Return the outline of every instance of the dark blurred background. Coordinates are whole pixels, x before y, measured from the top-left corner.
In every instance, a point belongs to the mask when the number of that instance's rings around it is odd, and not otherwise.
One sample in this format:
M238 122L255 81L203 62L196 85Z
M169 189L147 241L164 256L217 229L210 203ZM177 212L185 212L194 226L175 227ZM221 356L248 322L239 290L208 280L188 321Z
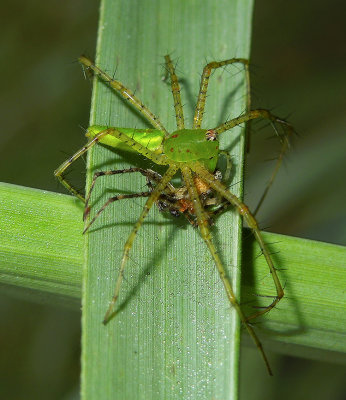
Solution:
M251 62L254 106L271 109L275 114L289 118L299 134L259 215L260 224L270 231L339 244L346 243L345 183L346 179L346 67L346 3L340 0L305 2L294 0L266 0L255 5ZM91 86L84 80L76 58L83 52L93 56L96 43L98 3L78 0L71 2L49 1L16 2L4 0L2 4L1 23L2 80L0 98L2 131L0 137L0 181L54 191L64 191L57 183L52 174L56 167L84 143L83 127L88 127ZM1 324L0 399L78 399L80 333L78 312L32 303L1 295ZM274 381L258 380L258 369L264 369L256 351L245 349L242 356L247 359L242 372L242 398L321 399L342 399L344 366L277 355L275 369L279 371ZM268 130L255 129L246 175L246 202L254 207L270 173L271 164L267 162L279 149Z

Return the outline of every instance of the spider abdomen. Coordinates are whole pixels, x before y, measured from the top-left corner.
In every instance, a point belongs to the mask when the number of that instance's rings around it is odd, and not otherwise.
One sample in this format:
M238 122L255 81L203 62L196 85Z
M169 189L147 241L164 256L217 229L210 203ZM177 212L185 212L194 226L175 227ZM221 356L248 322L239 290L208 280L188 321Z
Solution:
M164 138L165 133L156 129L143 129L121 128L111 128L122 133L126 135L132 139L136 141L148 149L154 152L158 152ZM109 134L103 137L99 142L114 148L134 152L136 152L136 150L127 145L116 137L110 132ZM91 139L101 132L109 128L108 126L94 125L89 127L86 133L86 136Z

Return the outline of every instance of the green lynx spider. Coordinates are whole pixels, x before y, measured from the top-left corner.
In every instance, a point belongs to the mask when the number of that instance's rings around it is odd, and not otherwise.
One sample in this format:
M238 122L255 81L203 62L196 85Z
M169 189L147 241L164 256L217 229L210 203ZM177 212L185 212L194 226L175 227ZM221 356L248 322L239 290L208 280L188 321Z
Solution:
M87 135L91 140L57 169L54 174L70 192L85 202L84 198L63 176L66 169L77 159L98 142L118 148L125 145L127 149L141 154L156 164L168 167L164 175L157 180L151 191L128 195L116 196L113 200L135 197L149 197L125 244L114 294L104 318L104 323L108 322L113 315L113 311L119 295L124 272L135 237L150 209L163 196L171 193L173 197L176 190L170 182L179 170L182 175L188 199L192 205L196 223L213 259L225 289L228 298L262 355L269 373L273 374L261 343L249 321L271 310L285 294L278 277L268 249L263 239L256 220L246 205L226 188L213 174L220 151L217 136L237 126L258 118L269 120L282 142L282 149L275 170L265 191L266 193L279 167L282 157L288 146L288 136L293 130L290 124L264 109L250 110L250 89L248 60L240 58L208 63L203 70L198 98L194 116L193 129L185 129L183 110L180 94L180 87L170 55L165 56L166 66L170 77L177 125L177 131L170 134L159 120L132 92L120 82L113 79L83 55L78 60L87 69L91 70L141 113L144 118L156 129L144 130L94 126L88 129ZM274 281L277 293L271 304L248 317L243 312L235 296L229 279L213 242L209 228L210 214L200 199L200 194L195 183L196 178L208 185L214 194L235 207L251 229L265 258ZM235 63L244 65L247 88L247 108L244 114L228 121L212 129L202 129L201 125L204 112L210 75L214 70ZM126 172L136 172L131 169L95 173L91 188L87 197L87 204L97 177ZM100 213L111 201L108 201L90 223L86 225L86 231ZM284 134L278 134L275 123L283 128ZM89 212L88 204L85 210L85 217Z

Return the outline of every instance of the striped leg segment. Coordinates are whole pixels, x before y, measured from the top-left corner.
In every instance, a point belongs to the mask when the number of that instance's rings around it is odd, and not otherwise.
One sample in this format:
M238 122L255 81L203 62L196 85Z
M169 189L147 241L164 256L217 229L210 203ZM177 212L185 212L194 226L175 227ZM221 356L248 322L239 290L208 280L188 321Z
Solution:
M190 167L183 167L182 170L184 180L190 195L190 199L193 201L194 209L197 219L197 223L200 229L201 235L207 246L216 266L225 289L228 298L231 304L236 310L239 317L245 326L260 352L263 358L270 376L272 372L267 358L265 354L261 343L252 327L248 322L248 318L244 314L238 302L237 301L230 282L224 267L217 252L217 250L211 239L208 220L205 212L200 201L199 196L192 177Z
M281 144L281 149L271 176L265 188L257 206L253 214L256 215L266 196L270 188L273 183L282 163L284 156L289 148L289 140L291 136L295 131L291 124L290 124L284 120L277 117L267 110L261 109L257 109L248 112L241 116L230 120L224 123L213 129L218 135L229 130L236 126L240 125L247 122L260 118L269 120L276 134L280 140ZM284 133L279 133L276 124L282 127Z
M176 116L177 130L184 129L184 119L183 110L180 93L180 87L173 63L169 55L165 55L166 66L170 75L171 85L172 95L173 93L174 107Z
M250 90L250 85L249 62L247 59L239 58L235 58L217 62L215 61L207 64L203 70L200 87L197 104L195 110L193 128L198 129L201 127L205 106L209 81L210 76L213 70L232 64L237 63L243 64L245 69L245 77L246 83L247 97L246 112L250 110L251 101Z
M87 151L104 137L108 135L111 135L122 141L124 143L157 164L162 165L167 165L168 161L165 155L155 153L120 131L115 128L108 128L98 133L90 142L88 142L85 146L79 150L71 157L62 164L59 167L54 173L58 180L74 195L80 199L85 202L83 195L76 189L65 179L63 175L66 169L75 161L82 155L86 153Z
M116 282L114 294L104 318L103 323L106 324L108 323L112 316L114 307L119 296L121 284L123 279L125 267L129 258L129 254L138 231L143 223L144 220L153 205L157 201L159 197L178 170L179 168L175 165L168 168L162 179L156 186L152 192L145 205L143 209L139 218L133 227L131 232L125 244L122 258L118 275Z
M82 155L86 152L106 135L110 134L112 129L107 129L100 132L89 142L85 146L79 150L71 157L62 164L59 167L54 173L54 174L61 183L64 186L74 195L84 202L85 202L84 197L62 176L67 168Z
M98 67L90 60L84 56L79 57L79 61L85 68L90 69L101 79L107 83L120 95L127 101L131 104L151 123L153 127L164 132L168 137L168 132L160 121L158 117L153 114L135 95L130 89L125 86L120 82L111 78L108 74L103 71Z
M267 263L275 285L277 294L272 303L263 309L255 313L249 317L247 317L247 321L257 317L266 313L273 309L284 296L284 291L277 274L268 249L263 239L256 220L245 204L237 197L227 190L223 184L214 178L214 176L207 171L201 164L195 162L191 167L195 172L217 192L221 194L228 201L235 206L238 212L244 219L250 228L251 228L265 258Z
M104 204L98 211L89 223L86 224L84 230L83 229L83 234L87 232L91 226L100 215L105 209L106 207L116 201L120 200L133 198L148 197L150 196L152 192L148 191L149 192L142 192L130 194L120 195L114 196L108 199ZM84 217L85 219L90 210L90 207L87 214L86 212Z
M89 202L92 192L95 186L96 181L99 177L106 176L116 175L128 173L132 173L139 172L149 180L156 182L159 182L162 178L162 176L153 170L134 167L130 168L117 170L99 171L94 173L94 176L87 195L85 201L85 208L83 218L84 221L90 212ZM144 196L136 196L138 197L142 197Z

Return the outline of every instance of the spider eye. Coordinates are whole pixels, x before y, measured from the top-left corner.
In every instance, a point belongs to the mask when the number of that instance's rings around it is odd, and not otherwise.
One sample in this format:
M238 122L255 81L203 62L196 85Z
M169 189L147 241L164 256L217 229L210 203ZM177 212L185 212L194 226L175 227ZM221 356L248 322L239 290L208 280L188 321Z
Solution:
M209 141L213 141L217 140L217 136L218 136L216 131L212 129L211 129L206 132L206 140Z

